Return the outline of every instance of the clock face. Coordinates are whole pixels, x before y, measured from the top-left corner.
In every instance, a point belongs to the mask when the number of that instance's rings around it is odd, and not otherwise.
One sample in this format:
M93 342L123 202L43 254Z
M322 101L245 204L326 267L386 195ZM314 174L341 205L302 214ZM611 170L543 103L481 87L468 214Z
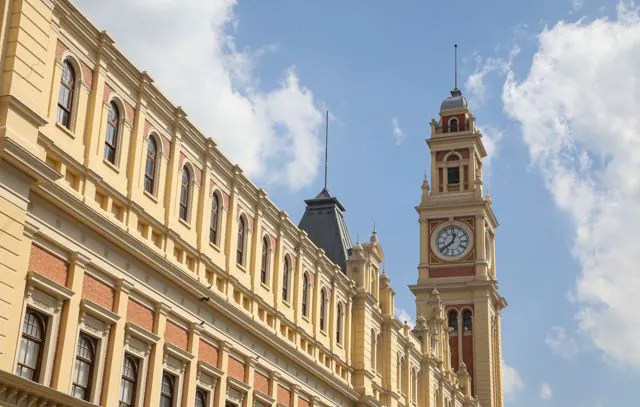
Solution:
M455 257L460 255L468 249L470 240L466 230L456 225L451 225L443 228L438 232L435 241L437 249L442 256L449 257Z

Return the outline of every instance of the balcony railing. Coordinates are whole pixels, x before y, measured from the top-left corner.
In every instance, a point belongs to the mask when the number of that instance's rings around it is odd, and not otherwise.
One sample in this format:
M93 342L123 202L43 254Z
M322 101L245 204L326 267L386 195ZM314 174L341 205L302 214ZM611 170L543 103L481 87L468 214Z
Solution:
M33 382L4 371L0 371L0 405L5 406L28 407L38 406L57 407L97 407L94 404L74 398L69 395L38 383Z

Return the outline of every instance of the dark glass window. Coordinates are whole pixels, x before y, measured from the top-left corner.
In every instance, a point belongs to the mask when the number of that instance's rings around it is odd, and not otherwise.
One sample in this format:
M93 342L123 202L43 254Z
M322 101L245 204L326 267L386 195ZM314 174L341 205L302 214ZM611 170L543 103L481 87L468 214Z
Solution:
M119 407L131 407L135 405L135 397L137 388L138 370L139 363L138 359L127 354L125 356L121 380L121 385L119 403Z
M449 123L450 127L450 132L457 132L458 130L458 120L454 118L455 119L450 119Z
M46 334L47 318L43 315L30 309L27 309L24 321L16 371L16 375L32 381L38 381L42 359L44 345Z
M337 343L341 344L342 342L342 336L343 318L344 316L343 307L342 303L339 303L337 308L337 312L336 333L336 339Z
M303 316L308 316L308 312L309 290L309 277L308 273L305 272L303 275L302 299L302 312Z
M208 393L205 391L201 389L197 389L196 392L195 407L206 407L207 405Z
M472 331L472 312L469 310L464 310L462 316L463 324L463 328L465 332L468 332Z
M244 259L245 237L246 229L244 217L240 217L238 221L237 249L237 264L242 265L244 264Z
M161 396L160 403L160 407L174 407L173 405L175 397L175 378L171 375L165 372L164 372L162 377Z
M461 168L457 167L450 168L447 168L447 180L448 184L458 184L460 181L460 169Z
M262 284L267 284L268 271L269 259L269 239L266 235L263 239L262 246L261 271L260 269L260 280Z
M188 219L188 213L190 196L191 180L191 175L187 166L183 166L183 170L180 195L180 201L179 216L182 220L187 221Z
M109 106L105 139L104 154L104 159L115 165L116 160L116 156L119 139L119 129L120 115L119 110L115 103L111 102Z
M210 218L210 243L217 244L218 240L218 234L219 212L219 203L218 196L214 193L212 197L212 202Z
M322 288L321 292L320 301L320 329L324 331L325 330L326 318L326 308L327 296L326 289Z
M148 146L146 158L145 169L144 187L145 191L153 195L155 191L156 164L157 162L157 143L153 137L148 137Z
M77 352L76 354L75 369L71 394L78 399L89 400L91 391L91 385L95 361L96 347L96 339L92 338L82 332L78 339Z
M290 261L288 255L284 260L283 274L282 281L282 300L284 301L288 301L289 299L289 290L290 268Z
M452 334L453 334L457 333L458 329L458 314L456 310L450 310L448 313L448 325Z
M71 117L75 88L76 75L73 67L69 61L65 61L63 64L63 69L61 79L57 112L57 122L69 129L71 126Z

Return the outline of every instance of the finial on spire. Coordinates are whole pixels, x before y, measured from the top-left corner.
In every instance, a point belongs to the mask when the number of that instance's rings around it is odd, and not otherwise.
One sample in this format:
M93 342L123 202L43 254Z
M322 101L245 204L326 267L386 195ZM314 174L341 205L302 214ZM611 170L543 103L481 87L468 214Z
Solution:
M329 117L329 113L327 109L326 113L325 132L325 161L324 182L324 189L327 190L328 167L328 137Z
M457 84L457 44L454 44L454 89L458 89Z
M374 220L373 225L373 229L372 233L375 234L376 234L376 223Z

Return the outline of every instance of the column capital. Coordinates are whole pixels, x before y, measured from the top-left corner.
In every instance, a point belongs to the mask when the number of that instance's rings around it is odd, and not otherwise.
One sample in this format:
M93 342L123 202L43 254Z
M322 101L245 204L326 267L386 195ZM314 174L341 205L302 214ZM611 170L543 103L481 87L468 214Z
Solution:
M92 258L80 252L73 252L70 257L71 257L71 261L74 266L79 266L83 268L86 268L87 264L91 263Z
M118 280L116 284L116 288L120 290L123 293L129 295L135 284L123 278L122 278Z
M171 310L172 309L171 306L164 303L156 303L155 308L156 312L157 312L166 317Z

